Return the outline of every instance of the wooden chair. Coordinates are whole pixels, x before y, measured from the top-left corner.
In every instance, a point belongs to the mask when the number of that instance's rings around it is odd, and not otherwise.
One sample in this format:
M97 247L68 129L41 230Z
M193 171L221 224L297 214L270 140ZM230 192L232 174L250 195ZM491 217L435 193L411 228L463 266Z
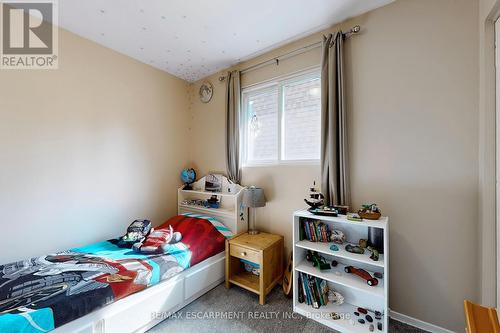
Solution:
M500 333L500 327L498 318L497 313L495 308L490 308L484 307L480 305L475 304L467 300L464 301L464 306L467 328L467 333Z

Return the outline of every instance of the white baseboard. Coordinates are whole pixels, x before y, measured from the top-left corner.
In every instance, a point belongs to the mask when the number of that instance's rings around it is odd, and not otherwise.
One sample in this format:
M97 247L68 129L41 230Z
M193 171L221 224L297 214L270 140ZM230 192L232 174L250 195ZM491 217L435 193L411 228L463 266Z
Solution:
M390 318L398 321L418 328L429 332L436 333L455 333L455 332L427 322L402 314L392 310L389 310L389 314ZM464 330L465 332L465 327Z

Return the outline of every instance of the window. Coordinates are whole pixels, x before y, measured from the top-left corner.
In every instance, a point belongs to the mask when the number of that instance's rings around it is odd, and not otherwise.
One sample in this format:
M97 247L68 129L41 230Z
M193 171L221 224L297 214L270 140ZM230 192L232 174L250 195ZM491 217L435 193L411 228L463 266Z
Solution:
M319 72L316 71L299 75L244 89L242 95L242 122L241 126L242 142L242 160L244 166L272 164L306 161L318 161L320 157L320 147L321 115L320 111L321 101L320 76Z

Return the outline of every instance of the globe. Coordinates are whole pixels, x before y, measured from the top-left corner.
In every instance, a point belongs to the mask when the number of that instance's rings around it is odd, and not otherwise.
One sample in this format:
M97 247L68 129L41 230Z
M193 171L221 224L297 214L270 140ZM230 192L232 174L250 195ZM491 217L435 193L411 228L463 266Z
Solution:
M190 185L191 184L196 181L196 172L194 169L190 168L191 169L186 169L182 170L181 175L181 180L186 186L183 188L186 190L192 189Z

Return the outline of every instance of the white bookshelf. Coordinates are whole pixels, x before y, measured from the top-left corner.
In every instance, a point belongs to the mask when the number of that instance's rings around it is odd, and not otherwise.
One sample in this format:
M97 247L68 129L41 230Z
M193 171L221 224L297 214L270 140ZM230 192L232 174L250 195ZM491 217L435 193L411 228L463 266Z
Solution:
M356 333L369 332L370 323L366 319L364 324L358 323L359 318L365 319L365 315L355 316L354 312L360 307L382 313L382 320L376 320L373 312L368 312L373 319L374 332L388 332L389 260L389 236L388 217L383 217L375 221L365 220L358 222L347 220L346 216L330 217L313 215L306 210L301 210L294 213L293 218L293 256L294 260L293 285L293 308L295 312L317 321L331 328L341 332ZM298 276L299 272L307 274L327 281L329 286L343 295L346 301L341 305L328 304L317 309L305 303L298 303ZM318 220L328 225L330 230L335 229L343 231L348 241L341 245L337 244L339 251L330 251L330 246L335 243L312 242L305 239L301 241L299 230L302 219ZM345 246L350 243L356 246L360 238L367 239L369 227L383 229L384 253L380 254L378 262L370 259L370 252L366 250L364 254L354 254L346 251ZM382 273L383 277L376 286L369 286L365 280L353 274L345 273L344 267L349 265L366 270L373 276L374 272ZM328 270L321 271L306 260L306 254L308 250L315 251L324 257L330 264L333 259L337 261L339 265ZM329 315L333 312L343 315L342 319L334 320ZM377 329L377 322L382 322L382 331Z
M242 205L242 200L244 187L237 184L231 184L225 176L222 176L222 187L221 192L215 192L205 191L205 176L192 184L192 190L184 190L184 185L178 189L178 214L187 213L205 214L209 216L217 218L219 221L232 228L234 226L238 234L239 233L246 231L248 227L248 209ZM184 204L184 200L208 200L213 195L217 196L220 203L220 208L210 208L202 206Z

